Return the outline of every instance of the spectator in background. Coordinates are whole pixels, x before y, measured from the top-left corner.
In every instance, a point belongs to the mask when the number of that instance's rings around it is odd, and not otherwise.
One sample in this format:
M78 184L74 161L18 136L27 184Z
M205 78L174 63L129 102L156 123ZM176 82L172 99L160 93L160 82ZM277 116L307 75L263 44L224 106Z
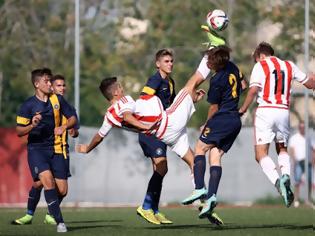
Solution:
M303 175L305 175L306 148L305 127L304 121L300 121L298 127L298 131L289 139L288 150L290 155L292 159L295 184L294 185L294 194L295 196L294 207L298 207L300 204L300 188L303 183ZM312 182L311 178L312 174L312 164L315 160L315 143L310 143L311 149L309 153L312 158L308 158L309 163L308 164L308 175L307 182L309 189L309 193L308 199L311 199L311 194Z

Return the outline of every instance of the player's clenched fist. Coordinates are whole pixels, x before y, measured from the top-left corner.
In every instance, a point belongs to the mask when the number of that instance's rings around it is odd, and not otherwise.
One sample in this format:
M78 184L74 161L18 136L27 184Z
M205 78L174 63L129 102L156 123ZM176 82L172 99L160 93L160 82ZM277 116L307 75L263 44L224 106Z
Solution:
M38 112L37 111L34 117L33 115L32 122L32 126L35 127L38 125L42 118L41 114Z

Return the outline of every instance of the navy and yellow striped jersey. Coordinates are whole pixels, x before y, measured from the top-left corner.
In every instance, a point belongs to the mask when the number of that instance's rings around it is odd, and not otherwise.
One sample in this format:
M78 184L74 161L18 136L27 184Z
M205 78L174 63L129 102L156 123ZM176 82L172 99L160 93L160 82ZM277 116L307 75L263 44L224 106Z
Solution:
M174 99L176 95L175 92L175 84L173 79L169 77L170 78L163 79L158 71L154 74L154 75L149 78L146 84L141 93L141 95L155 95L159 97L163 105L164 110L170 106Z
M210 87L208 91L208 96L207 101L212 104L218 104L219 108L218 112L234 111L238 112L238 107L239 97L242 90L241 87L241 80L243 79L243 75L235 64L229 61L224 69L222 69L212 76L210 80Z
M33 116L38 113L41 113L42 118L39 124L31 130L28 136L28 148L50 149L55 153L61 154L63 153L62 142L62 137L60 136L54 135L54 128L61 126L62 122L62 114L67 118L75 115L74 110L64 99L62 96L58 95L52 94L46 102L41 101L35 96L28 98L21 106L18 112L17 117L17 126L26 126L31 124Z

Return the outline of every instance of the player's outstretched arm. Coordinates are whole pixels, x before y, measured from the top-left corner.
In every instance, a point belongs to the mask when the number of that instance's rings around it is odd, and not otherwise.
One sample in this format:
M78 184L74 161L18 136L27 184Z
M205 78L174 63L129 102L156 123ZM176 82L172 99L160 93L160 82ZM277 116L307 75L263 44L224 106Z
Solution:
M252 103L257 95L258 91L259 91L259 87L255 86L252 86L248 91L246 98L243 104L239 110L239 111L240 114L244 114L246 112L248 108Z
M315 74L311 74L309 77L309 78L306 83L303 84L306 88L311 89L313 89L314 91L315 87Z
M91 144L79 144L75 146L75 148L76 152L81 153L88 153L95 148L98 144L102 142L103 138L104 137L101 137L97 132L93 138L90 143Z

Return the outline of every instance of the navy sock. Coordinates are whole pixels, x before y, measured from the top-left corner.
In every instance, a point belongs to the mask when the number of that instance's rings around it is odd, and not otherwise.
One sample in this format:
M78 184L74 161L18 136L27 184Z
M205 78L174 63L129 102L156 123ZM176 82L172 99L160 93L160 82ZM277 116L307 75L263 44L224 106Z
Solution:
M193 169L194 173L195 189L200 189L204 187L204 180L206 165L205 155L196 155L194 161L194 165Z
M27 206L27 214L32 215L33 215L35 211L40 198L42 188L35 188L33 186L29 192L29 196Z
M161 176L158 172L154 171L152 176L149 182L147 191L143 204L143 209L147 210L148 209L152 209L155 213L158 212L158 207L161 193L162 187L163 176Z
M217 194L217 191L221 177L222 173L222 167L220 166L211 166L210 169L210 175L209 182L208 193L207 198L209 199L213 194Z
M60 205L65 196L60 196L62 195L58 194L58 198L59 206L60 208ZM49 211L49 208L47 214L51 215Z
M65 196L66 195L62 195L58 194L58 198L59 204L60 205Z
M44 193L46 201L48 206L48 210L51 215L53 216L57 223L62 223L64 222L63 219L59 205L58 195L57 194L56 189L52 189L48 190L44 190Z

